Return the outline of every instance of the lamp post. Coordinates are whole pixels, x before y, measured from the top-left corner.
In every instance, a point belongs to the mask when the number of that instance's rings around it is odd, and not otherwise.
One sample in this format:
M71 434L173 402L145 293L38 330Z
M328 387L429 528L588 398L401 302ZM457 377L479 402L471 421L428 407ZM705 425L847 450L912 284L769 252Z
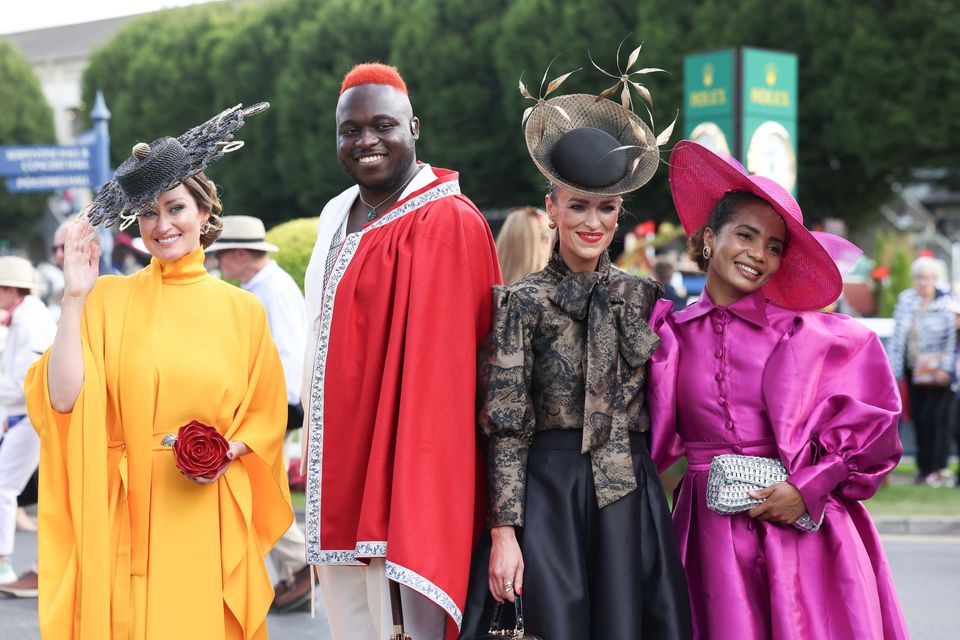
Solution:
M111 115L101 91L97 90L91 116L94 124L95 142L93 150L93 159L91 175L91 180L94 191L98 190L111 179L109 156L109 146L110 138L108 125ZM112 232L102 225L98 231L98 236L101 249L100 264L100 274L113 273L111 258L114 243Z
M109 146L110 140L108 123L112 115L107 107L101 90L97 90L94 105L90 115L94 125L94 130L96 137L96 143L94 147L94 158L92 176L92 182L94 189L98 189L104 184L110 180Z

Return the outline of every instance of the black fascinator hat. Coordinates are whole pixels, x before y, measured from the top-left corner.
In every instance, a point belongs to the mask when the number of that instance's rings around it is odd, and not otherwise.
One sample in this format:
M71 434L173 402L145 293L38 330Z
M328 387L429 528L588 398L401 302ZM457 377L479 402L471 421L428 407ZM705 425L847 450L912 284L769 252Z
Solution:
M245 119L269 108L269 103L261 102L246 108L238 105L224 111L176 138L162 137L148 144L139 143L133 147L132 155L119 166L113 179L100 189L95 199L87 208L86 214L92 225L111 226L118 223L121 230L130 225L142 209L153 206L160 194L181 184L184 180L201 172L224 155L242 147L244 142L233 139L236 131L245 124Z

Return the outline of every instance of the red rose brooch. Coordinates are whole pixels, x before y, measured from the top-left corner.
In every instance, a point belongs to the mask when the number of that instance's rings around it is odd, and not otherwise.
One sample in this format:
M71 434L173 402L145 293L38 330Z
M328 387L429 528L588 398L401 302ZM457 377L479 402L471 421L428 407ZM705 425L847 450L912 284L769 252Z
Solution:
M179 429L176 436L166 435L161 443L165 446L171 446L176 466L188 476L212 478L231 461L227 457L229 444L222 434L213 427L196 421L192 421Z

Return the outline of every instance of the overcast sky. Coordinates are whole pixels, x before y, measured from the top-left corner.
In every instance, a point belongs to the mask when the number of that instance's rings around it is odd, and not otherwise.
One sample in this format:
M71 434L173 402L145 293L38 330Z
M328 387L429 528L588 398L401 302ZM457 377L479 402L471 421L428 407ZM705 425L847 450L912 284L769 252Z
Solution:
M210 0L0 0L0 34L11 33L97 20L154 11L159 9L194 4Z

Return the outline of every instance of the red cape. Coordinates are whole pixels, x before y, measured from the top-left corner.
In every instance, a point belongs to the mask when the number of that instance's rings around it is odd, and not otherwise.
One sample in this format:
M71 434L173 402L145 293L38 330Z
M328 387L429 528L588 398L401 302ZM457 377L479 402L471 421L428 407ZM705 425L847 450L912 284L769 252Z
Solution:
M466 596L472 546L487 509L476 427L476 356L491 323L491 286L501 281L492 234L478 209L462 194L454 172L434 168L438 179L406 197L385 215L348 236L334 264L324 296L309 402L307 521L307 558L313 564L360 564L374 557L385 557L387 576L424 594L446 611L459 628ZM448 624L447 637L456 638L457 629Z

